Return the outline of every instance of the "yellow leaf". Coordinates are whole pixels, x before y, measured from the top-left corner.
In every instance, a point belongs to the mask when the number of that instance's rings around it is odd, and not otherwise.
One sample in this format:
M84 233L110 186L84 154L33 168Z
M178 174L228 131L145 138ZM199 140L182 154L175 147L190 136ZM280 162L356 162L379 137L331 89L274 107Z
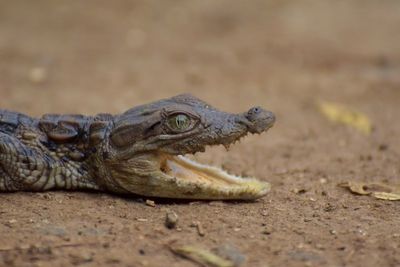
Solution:
M336 122L348 125L353 127L365 134L368 135L372 132L372 124L367 116L359 112L350 109L341 105L334 104L329 102L320 102L318 105L320 112L324 115L330 120Z
M393 201L400 200L400 193L395 193L379 192L374 192L373 195L375 198L385 200L389 200Z
M380 183L366 183L351 181L347 182L342 182L337 185L341 187L347 188L353 193L361 195L371 195L378 199L394 201L396 200L400 200L400 188L398 187L388 185Z
M234 265L233 261L226 260L215 254L207 250L206 250L192 246L182 246L184 247L171 248L173 252L179 255L189 259L198 263L204 266L221 267L233 267Z
M372 193L365 190L365 184L356 182L344 182L337 185L341 187L347 188L352 192L361 195L367 195Z

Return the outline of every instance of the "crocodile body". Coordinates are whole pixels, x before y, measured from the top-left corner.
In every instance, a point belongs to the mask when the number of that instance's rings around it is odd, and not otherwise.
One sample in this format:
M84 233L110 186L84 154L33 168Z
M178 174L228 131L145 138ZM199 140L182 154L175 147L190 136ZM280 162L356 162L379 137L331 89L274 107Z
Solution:
M232 114L219 111L206 103L190 95L182 95L130 109L120 115L100 114L95 116L47 114L39 118L33 118L26 115L5 110L0 110L0 192L25 191L42 191L54 189L73 190L88 189L128 194L130 193L158 197L212 199L249 199L259 197L265 194L269 187L267 183L230 175L219 169L193 162L179 155L192 154L204 150L205 146L221 144L227 146L249 133L260 133L271 127L275 120L272 113L256 107L243 114Z

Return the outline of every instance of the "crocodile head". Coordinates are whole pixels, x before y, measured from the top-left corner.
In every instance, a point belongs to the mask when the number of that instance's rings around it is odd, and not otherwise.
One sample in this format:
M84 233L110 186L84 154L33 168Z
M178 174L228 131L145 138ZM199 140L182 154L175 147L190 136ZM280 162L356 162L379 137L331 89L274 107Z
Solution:
M269 191L270 185L252 178L246 178L229 174L224 170L195 162L185 157L186 154L192 154L205 151L206 146L223 145L227 147L249 133L255 133L259 134L268 129L274 124L275 119L274 114L259 107L255 107L242 114L234 114L222 112L212 107L206 103L190 95L185 94L134 108L114 118L114 124L101 146L99 155L103 155L98 165L105 184L111 190L148 196L172 198L199 199L253 199L261 197Z

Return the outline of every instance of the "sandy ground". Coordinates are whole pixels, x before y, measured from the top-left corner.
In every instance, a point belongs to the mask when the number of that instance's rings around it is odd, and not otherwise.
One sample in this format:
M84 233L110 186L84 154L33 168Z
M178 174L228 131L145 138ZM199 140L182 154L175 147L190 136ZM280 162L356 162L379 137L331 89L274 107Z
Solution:
M206 163L222 166L233 173L251 175L272 183L272 192L256 202L180 202L155 199L156 207L145 206L145 199L127 198L100 193L76 192L22 193L0 194L0 266L198 266L173 254L167 249L170 244L194 245L208 249L229 246L247 258L243 266L400 266L400 202L381 201L367 196L357 196L336 185L342 181L372 181L398 185L400 169L400 1L233 1L229 0L177 1L38 1L0 0L0 106L36 116L45 113L76 113L95 114L101 112L119 113L133 106L188 91L225 111L242 112L255 105L261 105L277 113L277 124L266 134L247 138L227 152L219 148L211 149L196 158ZM366 114L374 123L374 131L369 137L351 128L330 122L319 113L314 104L319 100L332 101L349 106ZM163 226L167 209L179 214L178 228L170 230ZM201 237L191 224L196 220L203 226L205 235Z

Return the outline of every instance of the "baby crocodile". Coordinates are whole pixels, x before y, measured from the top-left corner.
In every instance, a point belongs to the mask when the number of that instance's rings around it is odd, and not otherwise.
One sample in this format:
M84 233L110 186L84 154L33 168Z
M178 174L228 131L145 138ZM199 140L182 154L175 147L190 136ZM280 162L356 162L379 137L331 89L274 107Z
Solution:
M204 152L206 146L221 145L228 146L249 133L261 133L273 126L275 119L274 114L259 107L254 107L242 114L225 113L190 95L184 94L133 108L119 115L99 114L95 116L47 114L38 119L18 113L0 109L0 192L25 191L42 191L54 189L72 190L87 189L155 197L197 199L253 199L261 197L269 191L270 185L252 178L244 178L232 175L218 168L201 164L188 159L183 155Z

